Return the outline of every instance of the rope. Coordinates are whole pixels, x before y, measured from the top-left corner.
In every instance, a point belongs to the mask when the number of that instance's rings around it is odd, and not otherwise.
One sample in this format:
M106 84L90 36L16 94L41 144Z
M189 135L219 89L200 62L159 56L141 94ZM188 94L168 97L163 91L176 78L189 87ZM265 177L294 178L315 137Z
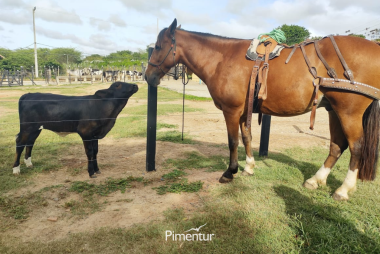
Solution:
M285 33L280 29L275 29L268 33L264 33L259 35L258 38L260 41L261 42L262 42L268 39L267 37L265 38L260 38L264 35L266 35L273 39L279 43L285 43L286 41Z
M182 75L183 91L183 104L182 121L182 140L183 142L184 132L184 117L185 101L185 86L188 84L189 80L187 76L187 72L185 68L186 68L183 64L182 66ZM186 80L187 77L187 82Z

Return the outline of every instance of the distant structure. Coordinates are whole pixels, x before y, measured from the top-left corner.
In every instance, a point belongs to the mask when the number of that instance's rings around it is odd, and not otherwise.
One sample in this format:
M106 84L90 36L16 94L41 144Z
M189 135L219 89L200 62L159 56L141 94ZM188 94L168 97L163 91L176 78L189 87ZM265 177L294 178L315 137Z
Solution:
M373 40L380 39L380 29L375 29L371 30L365 33L366 39L371 40Z
M0 56L0 60L5 59L5 57L1 55Z

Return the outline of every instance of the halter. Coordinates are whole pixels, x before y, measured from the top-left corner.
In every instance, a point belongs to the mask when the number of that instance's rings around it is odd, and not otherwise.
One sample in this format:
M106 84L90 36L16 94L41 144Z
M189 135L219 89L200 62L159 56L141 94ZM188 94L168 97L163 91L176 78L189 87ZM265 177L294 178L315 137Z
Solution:
M173 34L172 40L171 47L167 53L164 58L159 64L155 64L149 61L148 60L148 64L152 65L153 67L157 67L163 73L170 76L174 76L172 77L176 80L179 78L178 67L179 64L175 62L176 46L176 42L175 37ZM170 73L166 73L162 70L161 66L162 64L166 59L171 51L172 51L174 66L175 67L174 74Z

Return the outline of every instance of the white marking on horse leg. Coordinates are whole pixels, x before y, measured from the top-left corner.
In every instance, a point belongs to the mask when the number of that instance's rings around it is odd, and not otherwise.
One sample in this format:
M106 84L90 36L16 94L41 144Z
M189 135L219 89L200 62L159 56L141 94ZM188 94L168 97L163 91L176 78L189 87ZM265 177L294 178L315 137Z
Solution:
M255 165L255 161L253 156L251 157L246 156L246 165L244 169L244 172L249 175L253 175L254 173L253 169Z
M20 174L20 165L18 166L13 168L13 174L18 174L16 175Z
M44 129L43 128L43 125L41 125L39 129L40 130Z
M318 187L319 186L326 185L326 181L328 176L332 169L324 167L324 165L323 164L319 170L318 170L314 176L309 179L305 181L304 186L305 187L309 189L317 189Z
M29 159L24 159L24 161L27 167L33 167L33 165L31 161L31 157L27 158Z
M333 196L334 199L337 200L348 200L348 192L357 190L356 189L356 184L358 172L358 168L353 171L349 169L346 177L343 183L335 192Z

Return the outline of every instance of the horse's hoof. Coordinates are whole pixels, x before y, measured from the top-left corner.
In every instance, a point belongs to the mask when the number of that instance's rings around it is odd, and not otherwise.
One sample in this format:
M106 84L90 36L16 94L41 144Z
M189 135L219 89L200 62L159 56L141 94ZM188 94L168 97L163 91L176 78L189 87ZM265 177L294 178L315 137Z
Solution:
M346 201L348 200L348 196L346 197L343 196L339 194L335 193L334 193L332 197L334 200L339 201Z
M222 176L219 180L220 183L228 183L232 181L234 179L225 178L227 177Z
M19 175L20 173L20 166L16 166L18 167L14 167L13 170L13 174L15 175Z
M254 174L255 173L251 173L244 170L245 171L242 171L241 175L244 176L253 176Z
M100 170L96 171L95 170L95 174L101 174Z
M95 175L91 175L90 178L96 178L98 177L94 174Z
M318 184L317 183L309 182L307 179L303 185L303 187L308 188L306 189L314 190L318 188Z

